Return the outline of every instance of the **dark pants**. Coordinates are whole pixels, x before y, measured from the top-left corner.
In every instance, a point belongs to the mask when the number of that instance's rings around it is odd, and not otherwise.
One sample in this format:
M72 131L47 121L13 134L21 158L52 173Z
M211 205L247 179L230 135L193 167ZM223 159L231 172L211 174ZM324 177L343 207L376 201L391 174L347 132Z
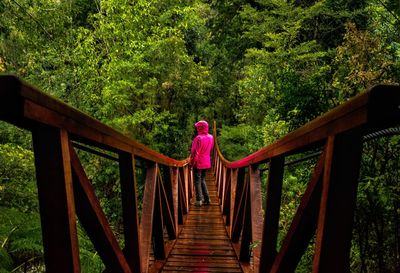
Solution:
M204 202L209 202L210 198L209 199L209 194L205 180L206 173L206 169L195 169L197 168L194 169L195 181L196 197L196 201L201 201L204 196Z

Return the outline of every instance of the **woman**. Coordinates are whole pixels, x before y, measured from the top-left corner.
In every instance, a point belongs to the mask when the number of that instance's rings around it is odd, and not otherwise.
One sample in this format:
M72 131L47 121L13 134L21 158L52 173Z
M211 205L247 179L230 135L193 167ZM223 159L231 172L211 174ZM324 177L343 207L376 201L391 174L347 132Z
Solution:
M195 125L198 134L193 140L191 150L191 154L189 164L194 169L195 181L196 199L195 206L201 206L202 202L202 198L204 198L204 204L209 206L210 202L209 194L205 180L206 170L211 168L211 159L210 154L214 144L213 136L208 133L208 124L205 120L199 120Z

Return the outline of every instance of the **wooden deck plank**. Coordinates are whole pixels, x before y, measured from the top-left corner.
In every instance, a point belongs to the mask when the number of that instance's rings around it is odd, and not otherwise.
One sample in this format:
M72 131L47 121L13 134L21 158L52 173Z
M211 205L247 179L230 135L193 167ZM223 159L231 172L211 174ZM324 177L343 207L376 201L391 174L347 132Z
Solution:
M227 272L231 273L244 272L240 269L234 270L231 269L233 268L219 268L199 267L182 267L176 268L174 267L170 268L168 267L164 269L163 272L200 272L211 272L215 273L222 272Z
M215 239L215 237L216 237L222 240L227 239L225 238L227 237L222 234L215 234L209 233L206 231L193 231L193 233L189 233L181 234L180 237L181 239L185 238L186 239L192 239L190 238L197 239L200 235L202 239Z
M211 173L208 173L206 179L209 191L211 201L211 205L204 205L198 208L191 203L190 210L176 242L161 271L162 272L229 272L234 273L239 272L243 272L228 236L222 216L221 210L217 196L218 193Z
M206 265L207 266L197 267L188 267L184 266L176 267L169 267L169 266L164 269L163 272L189 272L226 272L233 273L237 272L241 272L243 271L239 268L240 269L226 268L215 268L209 267Z
M225 263L223 260L219 261L212 261L214 262L207 261L203 261L199 260L200 261L177 261L171 262L170 261L169 266L177 266L192 267L196 267L203 266L204 264L204 262L207 262L208 265L213 268L239 268L237 264L233 263Z
M212 249L223 249L228 250L233 248L229 245L216 245L218 244L212 245L203 245L199 244L195 245L179 244L180 245L175 245L175 249L183 248L184 249L205 249L203 248Z
M216 262L224 263L233 264L237 265L237 258L235 257L224 257L210 256L206 256L204 257L196 258L196 261L202 261L202 262L206 261L211 263ZM168 259L171 262L182 261L182 260L186 262L191 262L186 259L186 257L179 255L170 255Z
M206 244L210 245L215 244L220 245L225 244L229 244L230 246L230 241L227 239L215 241L216 240L208 240L210 239L204 240L204 239L200 241L201 240L195 239L191 239L189 240L179 241L178 240L177 245L182 244L192 244L190 245L197 244Z
M185 250L177 249L173 249L172 252L172 254L176 255L193 256L219 256L223 257L228 256L235 256L235 253L232 248L232 250L221 250L201 249L183 249Z

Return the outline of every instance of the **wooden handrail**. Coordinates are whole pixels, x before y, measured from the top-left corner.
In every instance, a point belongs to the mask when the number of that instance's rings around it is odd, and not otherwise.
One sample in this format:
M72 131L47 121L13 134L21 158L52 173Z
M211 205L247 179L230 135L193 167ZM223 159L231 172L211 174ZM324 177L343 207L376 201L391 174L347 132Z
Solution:
M193 175L185 160L175 160L159 153L125 136L121 133L12 76L0 76L0 119L31 131L33 136L33 142L46 267L46 272L80 272L76 220L77 216L103 261L107 272L149 272L149 258L152 246L156 263L151 266L157 268L157 261L165 258L171 250L164 239L164 228L170 240L174 240L179 232L179 225L183 224L193 193ZM224 159L217 142L216 126L214 126L215 141L214 166L218 193L228 232L244 269L250 272L293 272L312 237L316 234L316 240L312 272L348 272L350 243L363 136L374 131L400 125L400 88L396 86L377 86L316 119L272 144L242 159L232 162ZM121 249L102 210L93 188L82 167L74 146L91 153L119 161L125 247ZM277 250L277 240L285 156L313 149L320 146L322 152L281 248ZM135 169L137 160L142 160L146 175L142 215L139 225ZM268 163L267 195L264 215L262 209L260 164ZM115 153L117 158L99 152L97 148Z
M222 211L225 216L227 228L243 266L254 272L293 272L313 235L316 234L316 246L313 263L313 272L349 272L349 256L352 226L362 148L363 136L389 127L400 126L400 86L379 85L359 95L271 144L239 160L231 162L224 158L217 141L217 130L214 122L215 149L214 158L214 170L221 200ZM302 152L311 151L316 148L322 149L319 161L315 167L313 176L308 184L290 228L284 240L281 248L277 250L277 241L279 217L285 157ZM257 166L265 163L269 166L266 194L265 212L262 216L261 189L261 176ZM250 243L252 243L252 266L248 263L250 259ZM237 241L241 234L241 242Z
M28 129L32 128L32 122L37 122L57 128L61 128L67 130L70 135L70 139L116 152L122 151L134 154L138 157L172 167L183 167L187 162L187 160L175 160L157 152L134 140L80 111L67 105L61 101L42 92L16 77L7 75L0 77L1 88L0 99L0 112L1 118L15 125Z
M164 229L168 232L168 240L175 240L189 208L193 190L192 172L187 164L187 160L176 160L159 153L125 136L121 133L93 118L44 93L13 76L0 76L0 119L28 130L32 132L44 250L46 272L68 273L80 271L79 251L77 235L76 215L106 267L106 272L146 272L158 267L157 260L162 260L171 250L171 243L165 242ZM121 198L125 244L125 249L121 249L114 235L76 152L75 148L82 149L93 154L117 161L120 169ZM135 163L139 159L146 174L144 196L141 220L139 225ZM99 148L105 151L112 151L117 157L110 156L106 153L100 152ZM155 262L150 266L150 252L154 253Z
M356 128L362 128L364 134L397 125L400 108L398 100L399 98L399 86L378 85L366 92L363 93L310 122L273 143L250 155L236 161L231 162L224 158L218 146L217 147L218 155L221 159L224 165L229 168L239 168L247 166L251 164L262 163L273 157L283 155L289 155L296 152L300 149L307 149L312 145L319 144L323 141L330 135L335 135Z

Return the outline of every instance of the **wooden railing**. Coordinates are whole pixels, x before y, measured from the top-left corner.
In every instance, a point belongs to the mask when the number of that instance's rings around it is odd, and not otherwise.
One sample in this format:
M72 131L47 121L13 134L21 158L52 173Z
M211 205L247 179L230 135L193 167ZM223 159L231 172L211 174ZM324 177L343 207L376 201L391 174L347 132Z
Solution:
M228 232L241 262L249 271L260 272L294 272L311 239L315 236L315 243L312 272L349 272L349 261L352 233L352 227L362 150L363 136L400 124L400 86L376 86L375 88L356 97L309 123L272 144L242 159L232 162L225 160L217 144L215 150L214 167L221 204ZM286 235L281 247L277 250L278 231L285 160L287 156L320 149L321 154ZM268 164L268 176L266 186L266 200L264 213L262 204L260 164ZM214 134L216 137L216 130L214 125Z
M151 251L155 260L163 260L170 250L166 245L164 233L167 233L170 240L175 239L179 231L179 225L183 223L183 219L189 208L189 201L192 196L192 175L186 160L178 161L158 153L138 143L94 119L41 92L16 78L11 76L0 76L0 119L26 129L32 132L44 250L46 272L63 273L80 272L79 250L77 232L76 215L106 267L106 272L147 272L149 268L149 259ZM124 249L121 249L96 196L93 187L84 170L76 152L76 148L81 149L110 158L109 152L116 154L115 159L119 164L124 237ZM138 159L145 172L145 187L141 215L139 224L135 163Z
M192 173L185 160L178 161L158 153L138 143L94 119L41 92L12 76L0 76L0 119L26 129L32 132L44 249L46 272L80 272L76 216L85 230L104 263L107 272L149 272L150 255L156 260L163 260L171 250L165 239L165 233L170 241L175 239L189 209L190 199L193 195ZM274 143L238 161L230 162L224 159L217 144L213 163L221 205L229 235L245 270L257 272L293 272L312 237L316 235L313 265L313 272L348 272L352 226L363 138L367 134L400 125L400 88L393 86L377 86L300 128ZM120 247L96 196L92 185L85 172L76 150L82 150L117 161L119 166L124 236L124 250ZM278 228L285 160L288 156L319 148L321 154L281 248L277 249ZM142 211L139 218L136 185L136 170L138 160L145 174L145 186ZM260 166L268 163L268 173L265 209L263 213ZM158 270L156 261L150 270Z

